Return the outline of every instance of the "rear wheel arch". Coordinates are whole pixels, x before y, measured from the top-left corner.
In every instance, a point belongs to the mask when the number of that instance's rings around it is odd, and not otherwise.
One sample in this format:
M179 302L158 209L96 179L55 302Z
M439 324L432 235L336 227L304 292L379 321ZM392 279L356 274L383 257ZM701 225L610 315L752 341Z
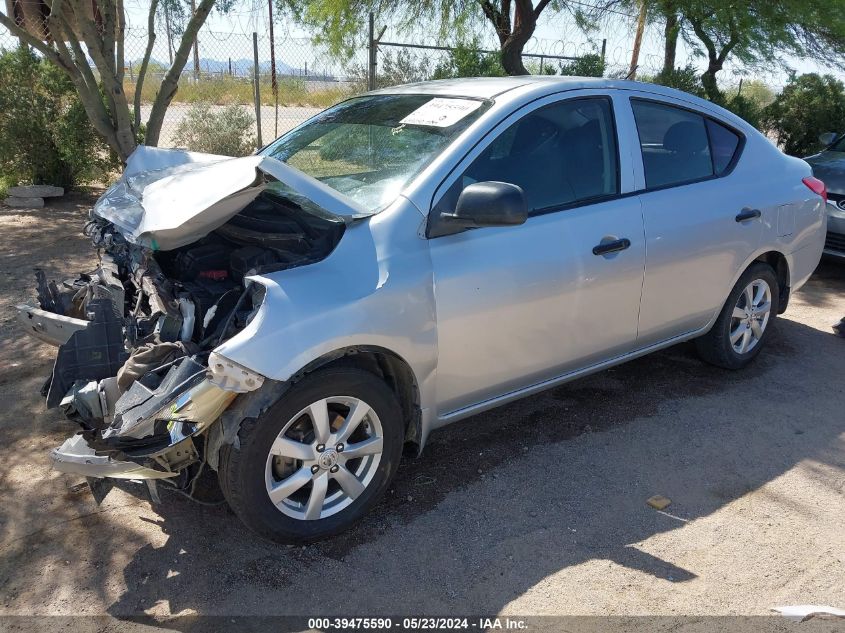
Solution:
M777 313L782 314L786 310L790 296L790 272L788 262L784 254L776 250L772 250L761 254L746 266L746 270L755 262L763 262L769 265L774 271L778 280L779 298L779 303Z

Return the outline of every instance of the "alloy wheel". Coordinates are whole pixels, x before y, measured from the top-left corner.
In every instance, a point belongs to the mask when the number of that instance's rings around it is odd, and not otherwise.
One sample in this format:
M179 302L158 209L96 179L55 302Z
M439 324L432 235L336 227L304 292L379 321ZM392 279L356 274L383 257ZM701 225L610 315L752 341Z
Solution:
M364 492L374 477L382 457L384 440L381 423L375 411L364 401L354 397L334 396L313 403L302 410L286 423L272 445L266 462L265 481L268 496L277 509L291 517L302 520L316 520L328 517L348 507Z
M771 314L771 289L768 283L762 279L756 279L746 286L740 295L732 313L730 324L730 342L735 352L739 354L746 354L756 347L763 335Z

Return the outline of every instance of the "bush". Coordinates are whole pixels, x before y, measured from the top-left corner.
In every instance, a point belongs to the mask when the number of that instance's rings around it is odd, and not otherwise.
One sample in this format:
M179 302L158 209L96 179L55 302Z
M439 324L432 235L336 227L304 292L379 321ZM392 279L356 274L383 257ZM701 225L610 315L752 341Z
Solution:
M734 96L726 99L721 105L746 121L759 130L761 127L762 110L755 101L741 94L738 94Z
M432 78L436 79L470 77L497 77L506 75L498 53L485 53L478 50L479 44L476 40L468 43L459 45L448 52L447 58L436 66Z
M251 133L255 119L244 106L232 105L213 108L209 103L202 103L192 106L188 113L179 123L173 137L174 143L189 150L237 157L251 154L255 149L256 139Z
M605 62L599 54L590 53L568 63L560 65L560 75L588 77L603 77L605 70Z
M11 51L0 50L0 171L7 186L26 183L55 185L69 188L81 183L103 179L109 171L117 166L117 160L94 130L71 82L61 70L36 56L25 46Z
M677 89L694 95L702 98L706 98L705 91L701 81L699 69L692 65L688 65L685 67L676 69L666 72L662 71L653 77L644 77L643 80L653 83Z
M817 137L824 132L842 132L845 125L845 84L830 75L821 76L815 73L811 73L791 78L786 87L763 112L762 125L773 134L785 153L797 156L804 156L820 151L823 147Z

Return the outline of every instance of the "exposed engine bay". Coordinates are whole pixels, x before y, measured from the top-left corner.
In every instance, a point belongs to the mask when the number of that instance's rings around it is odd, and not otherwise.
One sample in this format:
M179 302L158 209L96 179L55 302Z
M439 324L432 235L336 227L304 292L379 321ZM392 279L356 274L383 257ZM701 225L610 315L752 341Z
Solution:
M345 220L306 203L280 188L264 187L238 213L192 243L168 250L155 250L148 245L128 240L115 224L94 213L84 229L98 252L99 264L95 270L66 281L49 281L43 271L36 271L38 307L18 306L20 320L32 335L59 346L53 370L42 391L49 408L58 408L82 429L52 453L58 470L89 476L166 481L187 490L205 463L206 432L239 395L259 388L265 378L214 353L216 347L242 330L254 318L264 299L264 287L248 277L313 263L330 255L346 229Z

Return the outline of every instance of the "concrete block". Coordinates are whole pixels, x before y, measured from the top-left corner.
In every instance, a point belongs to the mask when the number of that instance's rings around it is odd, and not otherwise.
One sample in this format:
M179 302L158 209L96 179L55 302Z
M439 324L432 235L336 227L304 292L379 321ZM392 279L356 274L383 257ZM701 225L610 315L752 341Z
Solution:
M27 185L25 186L17 186L9 188L8 193L10 197L33 198L56 197L64 195L64 188L47 185Z
M42 208L46 205L43 197L25 197L11 196L3 200L3 204L11 207L26 208Z

